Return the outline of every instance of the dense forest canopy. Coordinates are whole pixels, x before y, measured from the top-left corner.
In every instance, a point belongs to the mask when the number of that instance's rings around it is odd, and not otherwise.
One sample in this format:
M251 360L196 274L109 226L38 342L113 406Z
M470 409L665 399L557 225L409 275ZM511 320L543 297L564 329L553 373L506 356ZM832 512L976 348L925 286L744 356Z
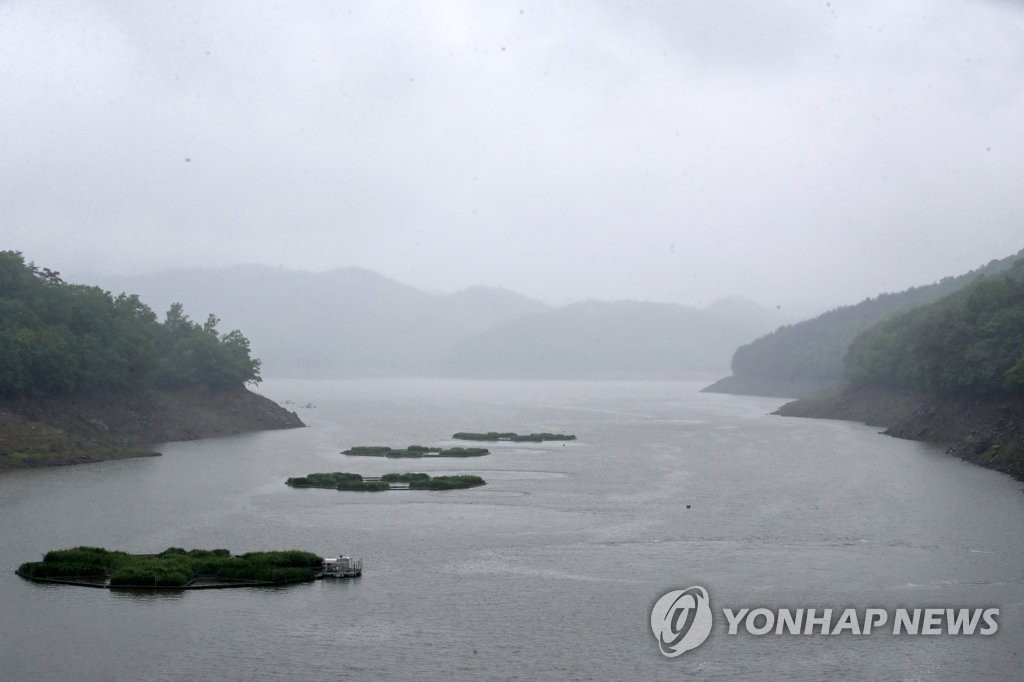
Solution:
M986 266L956 277L947 277L934 284L912 288L902 292L885 294L827 312L813 319L779 328L773 332L737 349L731 361L734 376L764 379L842 381L844 376L844 358L854 339L884 320L912 309L935 302L963 288L976 280L1006 272L1024 255L1023 251L1013 256L991 262Z
M859 336L853 343L846 358L846 376L853 383L885 386L911 391L950 395L971 395L1024 394L1024 260L1020 260L1007 274L982 279L938 302L916 309L887 321Z
M57 272L28 263L19 251L0 251L0 396L7 397L111 392L198 384L221 387L260 383L260 361L250 356L250 342L237 329L222 335L217 329L218 319L211 314L203 325L190 320L179 304L172 304L163 323L136 295L121 294L116 297L97 287L65 283Z

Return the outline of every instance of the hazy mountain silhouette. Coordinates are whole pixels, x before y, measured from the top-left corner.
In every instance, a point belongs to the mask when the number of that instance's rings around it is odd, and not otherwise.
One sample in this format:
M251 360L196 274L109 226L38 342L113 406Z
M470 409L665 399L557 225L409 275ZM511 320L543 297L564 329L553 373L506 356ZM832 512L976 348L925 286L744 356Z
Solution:
M125 277L90 275L89 279L115 292L123 290L136 293L161 316L171 302L179 301L196 314L213 312L222 319L221 329L242 328L251 340L254 354L264 361L264 375L315 376L386 375L437 372L442 357L457 340L507 320L548 309L545 304L501 289L478 287L450 295L432 295L367 270L352 267L317 273L250 265L208 270L181 270Z
M725 315L722 308L699 309L670 304L628 301L608 302L589 301L508 321L463 340L449 356L447 366L454 372L474 374L500 373L547 376L680 374L715 370L727 366L733 349L778 324L778 319L755 306L742 316L733 308Z
M254 355L264 361L264 376L486 375L554 376L674 374L725 369L735 348L778 325L777 315L741 298L726 299L701 310L677 305L626 301L578 303L557 309L505 289L474 287L452 294L430 294L367 270L348 268L316 273L253 265L214 269L191 269L132 276L84 275L80 278L114 291L136 293L161 316L177 300L195 315L217 314L223 329L241 328L251 341Z

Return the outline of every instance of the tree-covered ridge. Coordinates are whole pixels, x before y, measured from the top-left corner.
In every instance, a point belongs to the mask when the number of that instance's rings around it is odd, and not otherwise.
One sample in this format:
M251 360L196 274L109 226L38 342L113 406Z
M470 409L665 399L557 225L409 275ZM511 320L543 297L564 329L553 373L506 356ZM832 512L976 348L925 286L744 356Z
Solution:
M940 301L914 310L885 322L859 336L853 343L846 358L846 377L853 383L890 387L910 391L949 395L973 395L1024 394L1024 260L1020 260L1007 274L982 279Z
M939 300L961 289L980 278L1006 272L1017 259L1024 257L1023 250L1014 256L994 261L983 267L956 277L947 277L934 284L912 288L902 292L882 294L854 305L837 308L810 320L781 327L773 332L737 349L732 358L732 371L735 376L765 379L841 381L844 376L844 359L854 338L890 317Z
M217 329L218 319L211 314L203 325L190 320L179 303L172 305L163 324L136 295L121 294L116 297L97 287L65 283L57 272L28 263L18 251L0 251L0 396L7 397L72 394L82 392L99 393L200 384L223 387L260 382L260 361L251 357L249 341L237 329L222 335Z

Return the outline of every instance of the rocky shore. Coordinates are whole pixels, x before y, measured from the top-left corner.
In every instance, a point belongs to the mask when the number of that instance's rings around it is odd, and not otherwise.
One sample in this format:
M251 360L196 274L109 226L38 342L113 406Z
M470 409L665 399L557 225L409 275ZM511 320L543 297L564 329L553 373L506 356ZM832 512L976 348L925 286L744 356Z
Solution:
M21 468L85 463L130 457L159 455L151 448L154 443L230 435L257 430L292 428L304 426L299 417L266 398L243 388L214 389L203 386L169 390L155 390L111 396L79 396L8 400L0 401L0 468Z
M815 397L798 400L782 406L775 414L786 416L850 420L884 428L884 434L907 439L947 444L947 452L967 461L1008 474L1019 480L1024 480L1024 400L1019 398L993 399L953 399L902 393L873 387L858 387L832 391Z

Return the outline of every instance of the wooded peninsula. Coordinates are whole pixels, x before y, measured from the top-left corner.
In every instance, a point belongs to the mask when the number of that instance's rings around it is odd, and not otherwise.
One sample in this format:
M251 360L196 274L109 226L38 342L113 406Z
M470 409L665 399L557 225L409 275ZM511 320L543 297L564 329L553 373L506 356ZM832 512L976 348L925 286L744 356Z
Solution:
M112 294L97 287L66 283L57 272L27 262L19 251L0 251L0 468L77 463L151 454L148 443L232 434L252 430L303 426L297 415L246 389L261 382L261 361L251 356L249 340L238 330L221 333L218 320L212 313L202 324L192 321L178 303L171 305L162 322L136 295Z
M823 314L812 320L782 328L737 350L733 360L734 375L704 390L788 396L802 398L777 410L783 416L847 419L885 427L888 435L947 444L949 453L1024 480L1024 251L965 274L895 294L887 294Z

